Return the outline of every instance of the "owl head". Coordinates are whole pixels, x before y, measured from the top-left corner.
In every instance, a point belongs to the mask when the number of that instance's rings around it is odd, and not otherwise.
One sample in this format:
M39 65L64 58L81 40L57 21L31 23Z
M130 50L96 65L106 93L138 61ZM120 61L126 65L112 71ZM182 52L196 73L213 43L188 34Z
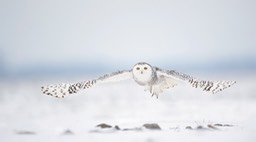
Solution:
M143 62L139 62L141 63L137 63L136 66L135 64L132 70L133 78L134 76L135 81L142 85L144 85L151 81L151 80L153 76L153 70L152 66L147 63Z

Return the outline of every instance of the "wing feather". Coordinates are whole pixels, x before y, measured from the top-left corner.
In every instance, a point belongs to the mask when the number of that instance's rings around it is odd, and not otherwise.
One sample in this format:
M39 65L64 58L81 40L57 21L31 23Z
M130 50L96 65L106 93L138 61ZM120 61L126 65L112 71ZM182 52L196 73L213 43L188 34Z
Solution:
M121 71L113 72L114 73L104 75L98 78L97 81L99 83L103 83L116 82L129 79L133 78L132 75L132 74L131 70L125 70Z
M123 71L119 71L109 74L104 75L98 78L97 79L80 82L74 83L65 83L53 85L49 85L43 86L42 85L41 90L44 94L59 98L63 98L69 95L77 93L78 91L90 88L98 84L103 83L116 82L132 78L132 75L131 70L125 70Z
M183 81L189 84L193 87L196 88L200 88L204 90L204 91L208 91L213 93L214 94L223 90L227 88L236 83L236 81L214 81L200 80L189 75L179 72L178 72L174 70L164 70L157 68L156 69L158 75L162 75L166 77L175 79L176 80Z

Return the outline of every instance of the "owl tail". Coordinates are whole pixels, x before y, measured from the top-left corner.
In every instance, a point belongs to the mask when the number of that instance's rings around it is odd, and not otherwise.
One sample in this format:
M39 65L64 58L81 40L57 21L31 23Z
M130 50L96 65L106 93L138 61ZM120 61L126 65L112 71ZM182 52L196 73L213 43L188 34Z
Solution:
M59 98L63 98L69 95L74 94L83 89L86 89L91 87L97 82L94 80L90 81L88 81L76 83L71 84L67 83L69 84L66 84L62 83L64 84L50 85L42 86L41 89L42 92L47 95Z
M214 94L219 92L231 86L237 82L235 81L212 81L196 80L192 80L194 79L190 80L189 82L192 86L193 87L197 88L201 88L205 91L208 91L213 93Z

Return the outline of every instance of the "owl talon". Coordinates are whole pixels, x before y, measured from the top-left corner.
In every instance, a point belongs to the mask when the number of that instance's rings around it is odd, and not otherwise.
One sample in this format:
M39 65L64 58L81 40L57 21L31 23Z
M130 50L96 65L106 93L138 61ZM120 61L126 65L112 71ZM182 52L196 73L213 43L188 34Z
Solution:
M152 93L151 97L156 96L157 100L158 98L158 94Z

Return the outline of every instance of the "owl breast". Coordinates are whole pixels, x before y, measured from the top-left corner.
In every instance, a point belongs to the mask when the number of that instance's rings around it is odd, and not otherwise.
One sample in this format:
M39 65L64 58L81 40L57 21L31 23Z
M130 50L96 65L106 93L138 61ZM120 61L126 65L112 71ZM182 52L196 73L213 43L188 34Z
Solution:
M152 78L151 76L140 76L134 75L134 78L135 82L136 82L140 85L147 85L151 82Z

